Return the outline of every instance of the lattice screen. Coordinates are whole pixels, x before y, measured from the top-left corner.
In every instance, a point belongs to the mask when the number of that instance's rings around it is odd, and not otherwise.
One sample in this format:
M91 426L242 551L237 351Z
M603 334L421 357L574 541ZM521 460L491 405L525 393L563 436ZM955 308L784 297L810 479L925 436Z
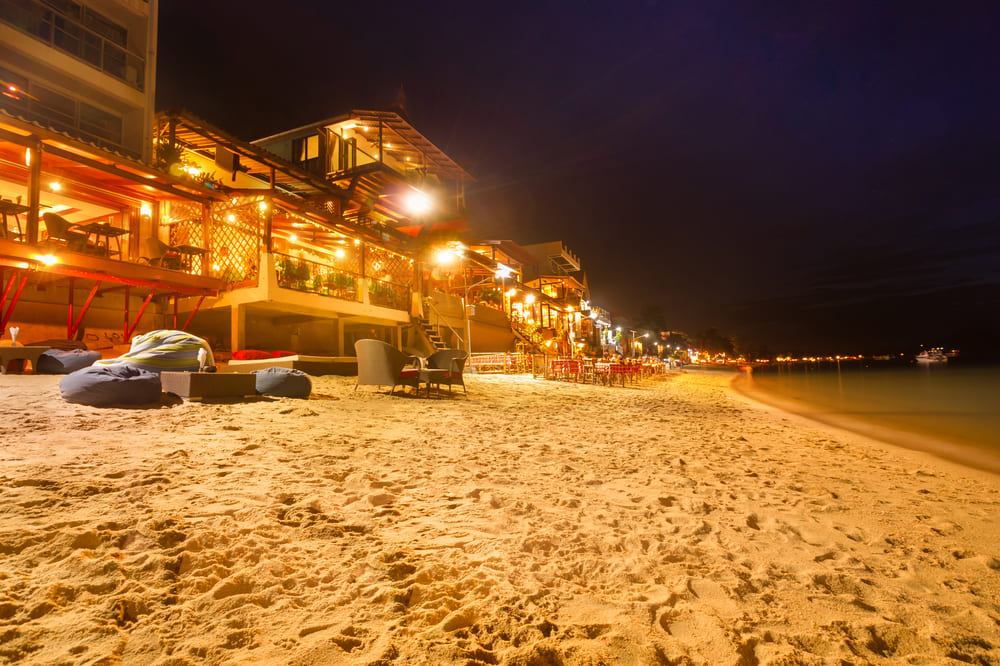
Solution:
M163 222L168 228L169 232L166 241L170 246L178 246L183 245L204 248L209 247L208 240L204 237L203 220L202 216L203 208L201 203L186 201L171 201L165 211L166 216ZM190 272L196 274L201 274L203 257L193 257L189 268Z
M223 278L227 283L242 282L256 280L259 274L260 245L265 213L261 201L253 197L239 197L226 203L213 205L210 220L211 253L205 257L209 261L210 275Z
M387 250L369 245L365 245L365 271L366 277L371 277L401 285L412 286L414 275L414 269L412 260L406 257Z

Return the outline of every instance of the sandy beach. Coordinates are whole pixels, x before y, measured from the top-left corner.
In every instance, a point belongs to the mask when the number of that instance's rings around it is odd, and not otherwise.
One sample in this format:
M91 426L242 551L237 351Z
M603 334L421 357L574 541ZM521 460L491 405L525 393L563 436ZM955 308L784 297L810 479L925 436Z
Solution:
M728 376L689 372L617 389L500 375L467 375L468 396L434 399L378 394L346 377L314 377L314 397L212 405L171 399L154 409L100 409L65 403L59 397L57 376L6 375L0 384L0 662L27 664L498 664L537 666L564 664L1000 664L1000 477L811 422L755 402L731 389Z

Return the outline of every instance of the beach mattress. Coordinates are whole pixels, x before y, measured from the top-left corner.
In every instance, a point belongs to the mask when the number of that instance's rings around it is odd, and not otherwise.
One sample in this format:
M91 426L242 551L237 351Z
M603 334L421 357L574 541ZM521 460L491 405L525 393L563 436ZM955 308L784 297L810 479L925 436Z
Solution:
M197 353L203 349L207 355L207 365L213 366L214 362L210 345L203 339L183 331L171 330L156 330L133 338L130 351L116 358L97 361L94 365L107 366L123 364L157 373L167 370L196 372L201 368Z
M68 402L93 406L140 405L160 402L161 384L159 374L122 364L109 366L101 366L95 365L75 371L65 376L59 383L62 398Z

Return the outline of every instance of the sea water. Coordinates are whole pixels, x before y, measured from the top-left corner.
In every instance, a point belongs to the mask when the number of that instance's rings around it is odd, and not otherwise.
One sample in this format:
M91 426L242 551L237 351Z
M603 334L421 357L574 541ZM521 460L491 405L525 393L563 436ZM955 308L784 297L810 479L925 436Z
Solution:
M993 471L1000 471L1000 366L972 366L959 363L895 365L852 360L822 365L787 364L755 369L735 385L766 401L768 396L782 400L781 405L801 414L887 439L896 444L929 450L957 461Z

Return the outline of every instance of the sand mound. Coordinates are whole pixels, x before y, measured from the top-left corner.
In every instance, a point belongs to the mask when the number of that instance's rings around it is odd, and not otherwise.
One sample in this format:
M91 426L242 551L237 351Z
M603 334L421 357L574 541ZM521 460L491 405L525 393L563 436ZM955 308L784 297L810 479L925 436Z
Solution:
M65 403L58 398L58 377L7 375L0 382L0 659L10 663L129 664L279 663L284 664L679 664L1000 663L999 478L808 423L759 406L730 391L724 378L689 373L625 388L575 385L507 376L468 376L469 396L430 400L353 391L353 378L317 377L312 400L269 399L237 404L167 402L153 410L99 409Z

